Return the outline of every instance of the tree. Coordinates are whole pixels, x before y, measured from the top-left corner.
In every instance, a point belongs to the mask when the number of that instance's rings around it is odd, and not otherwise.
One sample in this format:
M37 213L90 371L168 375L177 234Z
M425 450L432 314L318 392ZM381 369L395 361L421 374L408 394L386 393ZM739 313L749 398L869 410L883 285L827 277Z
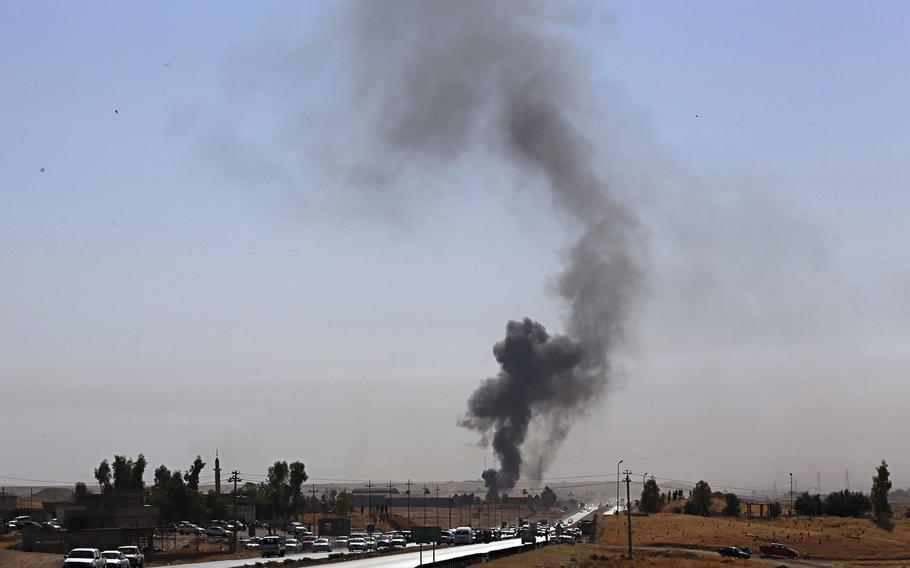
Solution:
M270 493L270 498L272 505L272 518L277 519L282 517L287 507L288 497L288 488L289 468L286 461L276 461L273 465L269 467L267 474L267 483Z
M646 513L656 513L660 511L662 500L659 487L655 480L653 478L646 481L643 487L640 500L641 504L641 510Z
M144 483L143 479L144 473L147 463L144 456L141 452L137 457L136 461L131 464L129 491L142 493L144 490Z
M687 514L707 516L710 512L711 501L713 493L708 483L701 479L693 489L691 498L687 502L684 511Z
M81 503L85 502L88 498L89 492L87 487L84 482L79 481L75 483L74 492L74 503Z
M111 469L108 462L105 458L94 471L95 478L98 482L101 493L107 493L113 489L111 482Z
M198 491L199 485L199 479L200 473L206 464L202 459L200 455L197 455L191 466L184 475L184 480L187 486L187 488L193 491Z
M302 485L308 478L305 470L305 466L302 462L296 461L289 465L288 470L288 485L292 506L293 513L296 514L302 510L303 499L302 498Z
M541 503L543 507L547 508L552 507L556 504L557 498L556 493L548 486L546 486L541 494Z
M877 473L873 478L873 482L871 492L871 499L873 511L876 518L880 520L890 518L893 514L892 510L888 501L888 494L892 487L892 483L890 480L890 475L886 461L882 460L880 465L876 469Z
M782 507L780 503L776 501L769 504L769 516L773 519L780 517L782 513Z
M850 492L849 489L830 493L825 499L823 508L825 514L830 515L844 517L862 517L872 508L872 504L868 497L861 492Z
M807 492L803 492L794 500L794 510L798 516L814 516L822 514L823 508L821 497L819 494L811 495Z
M740 516L740 500L735 493L727 493L725 496L725 506L723 510L723 515L732 517L736 517Z
M113 489L115 493L122 493L129 492L131 484L132 460L128 460L125 455L115 455L112 466L113 476Z

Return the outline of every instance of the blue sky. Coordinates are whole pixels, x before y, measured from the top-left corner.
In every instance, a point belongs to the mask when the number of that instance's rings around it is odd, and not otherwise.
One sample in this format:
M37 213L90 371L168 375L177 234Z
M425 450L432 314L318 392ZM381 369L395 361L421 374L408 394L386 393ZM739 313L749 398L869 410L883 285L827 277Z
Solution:
M0 475L56 479L85 479L103 456L144 451L151 463L184 464L216 447L241 469L260 471L274 458L301 459L326 477L469 478L477 475L484 456L472 433L453 426L477 380L496 372L490 352L507 319L529 315L559 330L561 307L545 291L568 237L539 193L514 191L509 174L484 157L471 156L437 178L415 177L440 189L400 210L387 211L384 196L360 202L327 173L325 159L279 146L289 100L307 100L313 121L298 125L315 139L332 128L338 108L334 45L347 31L326 29L331 3L171 3L141 5L7 2L0 26L0 289L0 372L9 420L37 424L0 444L3 453L27 447L25 459ZM553 474L608 472L620 454L638 468L682 479L713 478L757 486L783 480L792 469L803 479L841 480L845 469L864 479L882 457L894 462L897 485L910 484L907 440L879 436L904 417L909 269L905 254L910 118L906 4L897 2L619 2L577 6L577 22L556 27L582 53L595 86L590 119L608 158L624 165L624 181L648 226L652 285L615 389L574 431ZM282 94L282 78L258 82L299 49L322 62L310 81L289 80ZM433 452L387 448L389 438L413 439ZM233 160L238 146L257 159Z

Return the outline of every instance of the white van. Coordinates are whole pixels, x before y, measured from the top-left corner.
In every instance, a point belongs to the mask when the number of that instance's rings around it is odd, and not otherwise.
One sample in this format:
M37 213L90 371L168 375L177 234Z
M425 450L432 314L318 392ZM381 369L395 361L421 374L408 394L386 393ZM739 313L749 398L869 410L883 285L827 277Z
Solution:
M466 544L475 544L475 537L473 529L470 527L459 527L455 529L453 541L455 545Z

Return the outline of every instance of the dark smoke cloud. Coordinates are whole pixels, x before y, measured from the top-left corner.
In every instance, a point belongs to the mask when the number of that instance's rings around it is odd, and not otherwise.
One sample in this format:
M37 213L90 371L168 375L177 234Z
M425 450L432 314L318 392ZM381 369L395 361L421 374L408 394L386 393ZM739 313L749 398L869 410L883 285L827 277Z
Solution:
M372 129L379 137L371 163L431 166L454 159L471 147L490 148L529 175L542 175L556 209L580 234L552 288L566 305L566 335L549 335L542 325L529 319L507 323L506 338L493 348L502 372L483 382L468 400L468 411L458 424L478 431L493 447L499 460L499 471L483 473L491 495L513 488L527 462L538 478L568 434L572 422L604 394L611 374L611 356L624 337L630 310L642 286L642 233L636 215L611 190L592 142L583 131L587 116L582 111L591 91L583 74L585 61L554 32L553 6L527 2L448 1L360 2L353 13L358 93L373 96ZM525 457L521 451L533 422L546 429L539 453Z
M435 176L471 152L497 158L519 171L523 179L541 179L559 216L577 240L566 253L563 268L550 287L565 305L565 335L549 335L541 324L528 320L508 322L505 339L493 348L502 372L483 382L470 398L460 425L475 430L495 449L500 470L483 473L492 494L512 489L524 469L538 478L570 431L571 423L603 395L613 372L612 357L625 336L630 310L643 285L642 253L644 239L636 216L607 181L623 177L609 170L595 149L605 145L585 130L591 120L592 97L584 60L562 34L585 15L567 11L558 3L475 0L376 0L337 6L323 46L291 52L290 60L305 51L342 64L341 82L350 94L344 101L344 116L305 150L341 171L351 186L365 189L363 200L376 196L375 188L392 188L410 170ZM278 91L287 92L286 52L281 56L260 58L256 76L242 83L256 85L264 80ZM285 138L303 142L309 99L301 98ZM539 448L523 456L523 446L531 429L544 431ZM303 62L295 72L308 78L310 70Z

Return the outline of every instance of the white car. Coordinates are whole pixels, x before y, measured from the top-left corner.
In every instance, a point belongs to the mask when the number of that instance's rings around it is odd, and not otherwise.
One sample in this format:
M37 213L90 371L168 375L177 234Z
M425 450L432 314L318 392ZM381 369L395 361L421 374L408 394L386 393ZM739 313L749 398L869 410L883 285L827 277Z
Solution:
M332 552L332 545L327 538L318 538L313 542L312 549L313 552Z
M475 544L475 539L474 530L470 527L459 527L454 530L453 540L455 545L468 544Z
M347 548L348 544L348 537L340 536L335 538L333 548Z
M130 568L130 563L128 558L123 553L118 550L108 550L102 551L101 555L105 562L107 568Z
M122 546L117 549L126 556L133 568L143 568L144 564L144 556L138 546Z
M286 553L297 553L303 551L303 546L299 540L292 538L286 538L285 543Z
M106 564L105 559L101 557L101 553L99 549L87 548L77 548L72 550L64 556L63 568L106 568Z
M208 536L219 537L228 537L232 534L223 527L215 525L207 527L205 532Z
M353 537L349 539L347 544L349 551L353 552L357 551L364 552L368 550L365 538Z

